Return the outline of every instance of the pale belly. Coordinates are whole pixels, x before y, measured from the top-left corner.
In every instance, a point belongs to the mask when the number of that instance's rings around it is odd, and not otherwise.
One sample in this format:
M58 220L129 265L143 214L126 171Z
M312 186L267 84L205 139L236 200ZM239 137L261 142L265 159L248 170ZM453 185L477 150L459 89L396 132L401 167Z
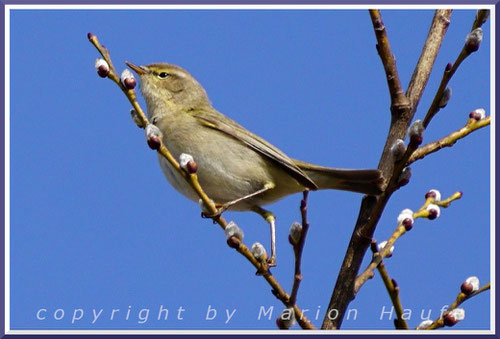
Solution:
M241 211L246 211L255 206L263 206L276 201L290 194L302 191L303 187L293 178L275 164L265 159L258 153L232 138L215 131L204 128L197 131L196 135L192 135L189 143L180 144L174 132L168 137L164 137L164 143L175 158L179 159L180 153L186 153L192 155L198 166L197 174L201 186L205 192L215 203L222 204L247 196L263 188L267 184L271 183L275 188L231 206L230 210ZM160 166L168 182L179 192L192 201L199 202L199 197L189 184L165 158L158 154Z

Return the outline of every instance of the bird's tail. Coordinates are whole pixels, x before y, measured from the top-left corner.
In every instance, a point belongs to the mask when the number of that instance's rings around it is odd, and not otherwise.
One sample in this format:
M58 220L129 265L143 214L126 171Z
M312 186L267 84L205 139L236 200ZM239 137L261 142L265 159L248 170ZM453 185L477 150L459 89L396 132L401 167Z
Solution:
M367 194L376 195L381 193L385 184L385 180L382 175L381 171L374 169L362 169L358 170L330 168L316 165L294 159L294 163L310 177L318 187L320 189L334 189L343 190Z

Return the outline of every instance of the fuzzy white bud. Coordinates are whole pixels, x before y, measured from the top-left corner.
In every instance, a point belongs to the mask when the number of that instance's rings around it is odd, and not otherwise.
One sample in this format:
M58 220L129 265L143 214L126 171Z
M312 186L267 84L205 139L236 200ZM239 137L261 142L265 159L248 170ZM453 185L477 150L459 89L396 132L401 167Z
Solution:
M410 167L405 167L402 171L398 180L398 181L399 186L404 186L408 184L411 178L412 173Z
M449 315L452 315L455 319L457 321L461 321L465 319L465 310L462 308L455 308L449 312Z
M302 226L300 223L296 222L294 222L291 226L289 232L289 238L290 242L294 245L298 244L302 234Z
M429 216L428 218L432 220L438 218L440 215L440 207L434 204L429 204L426 208L429 212Z
M438 105L440 108L444 108L448 103L451 98L452 94L452 89L449 87L447 87L444 91Z
M210 210L206 207L202 199L198 199L200 200L198 202L201 209L203 213L208 215L211 214ZM211 202L213 203L212 199ZM227 227L226 228L227 230Z
M189 154L185 153L181 153L179 157L179 164L181 167L182 168L187 171L188 170L187 167L189 162L192 161L194 162L194 158Z
M435 189L432 189L426 193L425 198L434 198L434 199L436 202L441 201L441 195L440 191Z
M224 231L225 233L226 239L228 239L234 236L237 238L243 241L244 233L237 225L237 224L232 221L230 221L227 225Z
M162 136L161 130L156 126L152 124L148 124L145 129L145 135L147 139L153 136L161 138Z
M486 111L482 108L479 108L475 110L471 112L470 111L469 117L473 119L478 120L484 119L486 115Z
M145 137L148 144L150 148L156 150L160 148L161 144L162 133L161 132L159 128L154 125L150 124L148 124L145 128Z
M390 151L396 161L400 160L406 151L406 146L403 140L401 139L396 139L396 140L393 144L390 149Z
M472 288L472 292L479 290L479 287L480 283L478 277L474 276L470 276L472 277L467 278L465 282L465 283L470 284L471 284Z
M102 58L98 58L95 62L95 68L97 72L99 75L100 76L104 78L105 77L109 74L110 71L108 63L103 59Z
M295 314L293 308L285 308L281 313L277 321L280 329L288 329L294 326L295 324Z
M466 36L466 40L465 47L466 51L470 53L474 52L478 50L483 37L483 32L481 28L477 28L471 32Z
M416 330L420 330L428 328L432 323L433 325L433 321L429 319L423 321L417 326Z
M387 241L384 241L378 244L378 251L380 252L386 247L387 243ZM387 257L391 257L393 254L394 250L394 246L391 246L387 255L385 256Z
M408 218L412 220L412 221L414 220L413 215L413 211L409 209L404 209L398 216L397 220L398 224L402 224L404 220Z
M423 134L425 130L425 126L424 128L423 123L421 120L417 120L412 123L412 124L408 130L408 135L410 139L410 143L417 145L417 146L421 144L423 140Z
M120 80L124 87L128 89L132 89L135 88L136 84L136 82L135 78L133 74L130 70L126 69L125 68L121 74L120 79Z
M262 261L267 259L267 253L264 247L261 243L257 242L252 245L251 250L252 253L257 260Z

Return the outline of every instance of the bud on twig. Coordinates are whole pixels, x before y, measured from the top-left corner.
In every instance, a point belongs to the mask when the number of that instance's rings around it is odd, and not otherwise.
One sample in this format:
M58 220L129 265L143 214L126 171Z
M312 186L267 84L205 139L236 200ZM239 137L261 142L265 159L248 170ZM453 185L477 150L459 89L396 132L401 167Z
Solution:
M422 330L428 328L432 323L433 325L433 321L429 319L427 320L425 320L420 323L416 328L416 330Z
M433 220L439 217L440 215L440 207L434 204L429 204L426 209L428 210L429 214L428 218L429 220Z
M487 9L478 9L476 13L476 20L480 19L479 20L478 25L481 25L485 23L489 17L490 15L490 11Z
M462 283L461 288L462 293L466 294L464 295L469 295L474 292L478 290L479 290L479 280L476 276L472 276L472 277L467 278L465 282Z
M258 261L262 262L266 260L267 260L267 253L264 247L261 243L257 242L252 245L251 251L253 255Z
M400 161L406 151L406 145L405 145L403 140L401 139L396 139L396 140L393 144L390 149L390 151L395 161Z
M283 310L280 315L277 319L277 324L278 328L283 329L288 329L294 326L295 324L295 316L293 308L290 307Z
M403 225L407 231L411 230L414 224L413 211L409 209L404 209L399 215L397 219L398 223L399 224Z
M401 187L406 185L409 183L411 176L411 168L409 167L405 167L402 171L398 180L398 184L400 188Z
M99 76L103 78L107 77L110 71L109 65L108 64L104 59L100 58L97 58L95 62L95 68Z
M289 242L294 246L295 246L299 243L302 233L302 226L300 223L296 222L295 222L291 225L289 233Z
M158 127L154 125L150 124L148 124L145 129L145 132L146 140L150 148L154 150L158 150L161 146L161 142L162 134Z
M442 96L438 104L439 108L444 108L447 104L451 98L452 94L452 90L450 87L446 87L446 88L443 92Z
M468 53L472 53L477 51L478 50L483 37L483 32L481 28L476 28L476 29L469 33L466 38L465 49Z
M121 82L126 89L134 89L136 85L136 81L131 71L127 69L125 69L122 73L120 79Z
M195 162L193 158L190 154L182 153L179 157L179 163L182 169L184 169L187 173L192 174L196 173L198 166L197 168L197 163Z
M202 211L202 217L206 218L210 218L211 211L209 210L202 199L200 199L199 198L198 203ZM211 198L210 201L213 205L214 203L212 199Z
M378 244L378 251L381 252L387 244L387 241L384 241ZM385 257L389 258L390 257L393 255L394 250L394 246L390 246L388 254Z
M441 195L440 191L435 189L432 189L426 193L425 196L426 199L431 198L435 198L433 199L437 202L441 200Z
M226 227L224 231L227 241L228 246L232 248L238 248L244 236L244 234L242 230L232 221L231 221Z
M481 119L485 118L486 113L484 109L482 108L480 108L475 110L471 112L470 111L469 117L476 120L477 121L481 120Z
M410 140L410 144L414 146L417 146L421 144L423 140L423 134L425 130L425 129L421 120L417 120L412 123L412 124L409 129L408 133Z
M453 326L460 321L462 321L465 317L465 310L461 308L456 308L452 310L443 318L443 319L445 326Z

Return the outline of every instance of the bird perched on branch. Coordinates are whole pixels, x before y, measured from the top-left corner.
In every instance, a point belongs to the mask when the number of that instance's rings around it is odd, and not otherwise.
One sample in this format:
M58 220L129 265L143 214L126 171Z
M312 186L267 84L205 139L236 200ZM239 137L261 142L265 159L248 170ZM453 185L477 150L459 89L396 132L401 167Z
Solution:
M253 211L261 215L271 226L271 254L269 265L274 265L276 257L275 240L275 218L273 214L262 207L292 194L306 190L335 189L374 195L381 193L384 180L380 171L375 169L359 170L330 168L316 165L290 158L280 150L265 140L254 134L213 108L204 89L190 73L178 66L165 63L156 63L145 66L138 66L128 62L128 66L138 74L142 94L146 102L149 120L162 131L162 141L176 159L183 153L192 155L198 166L197 172L200 184L204 191L220 208L220 212L225 210L244 211ZM169 162L159 155L160 165L167 179L175 189L193 201L198 201L199 197L192 188Z

